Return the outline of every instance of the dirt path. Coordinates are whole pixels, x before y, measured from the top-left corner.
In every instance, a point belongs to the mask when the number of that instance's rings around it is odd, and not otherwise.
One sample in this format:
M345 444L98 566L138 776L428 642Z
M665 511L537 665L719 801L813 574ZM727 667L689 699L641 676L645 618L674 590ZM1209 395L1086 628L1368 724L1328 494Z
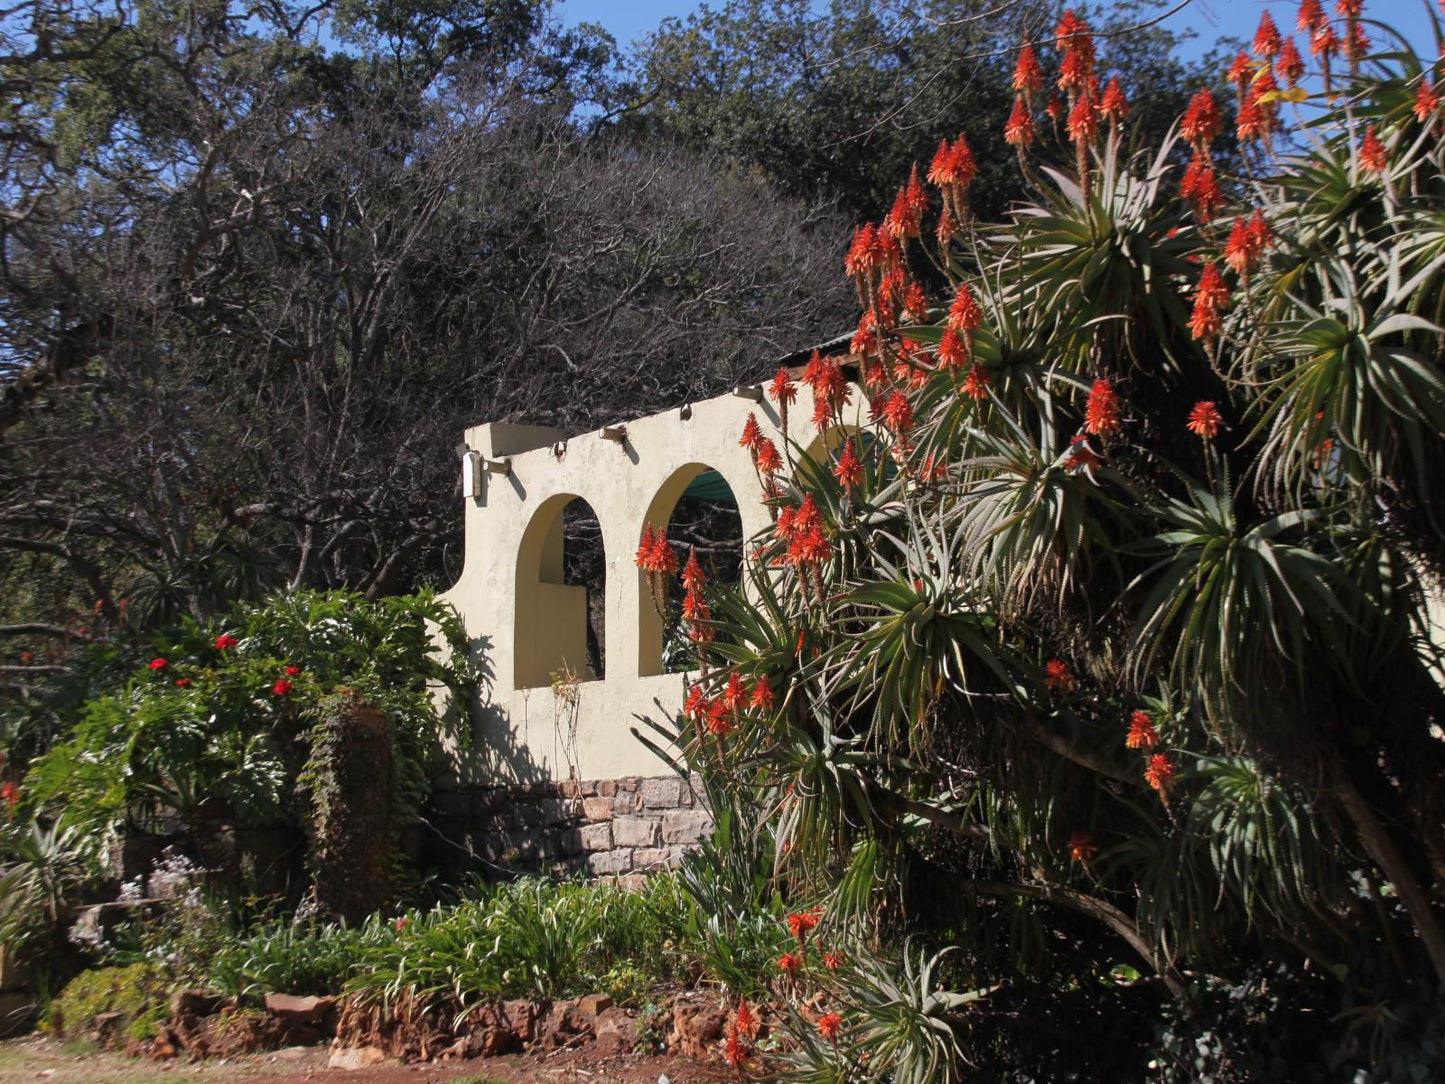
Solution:
M601 1061L579 1052L561 1051L548 1056L519 1055L442 1064L383 1066L348 1071L328 1068L326 1047L301 1047L225 1060L192 1062L181 1059L167 1064L130 1058L44 1038L30 1037L0 1043L0 1084L223 1084L234 1079L259 1084L605 1084L658 1084L665 1077L672 1084L722 1084L733 1079L722 1066L706 1065L673 1056L630 1055Z

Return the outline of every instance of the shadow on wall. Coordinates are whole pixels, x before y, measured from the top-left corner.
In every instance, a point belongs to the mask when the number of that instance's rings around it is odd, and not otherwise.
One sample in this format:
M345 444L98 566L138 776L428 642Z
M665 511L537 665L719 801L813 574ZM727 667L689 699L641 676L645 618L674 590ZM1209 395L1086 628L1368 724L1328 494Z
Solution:
M467 745L445 747L436 790L454 788L461 779L489 779L507 783L527 783L544 782L552 778L546 765L535 758L532 751L535 741L528 742L525 728L513 724L506 711L494 701L495 672L492 660L492 639L488 635L470 638L468 646L479 674L477 690L470 703L448 702L444 709L447 723L458 733L470 733L471 739ZM552 689L537 689L538 698L553 699Z

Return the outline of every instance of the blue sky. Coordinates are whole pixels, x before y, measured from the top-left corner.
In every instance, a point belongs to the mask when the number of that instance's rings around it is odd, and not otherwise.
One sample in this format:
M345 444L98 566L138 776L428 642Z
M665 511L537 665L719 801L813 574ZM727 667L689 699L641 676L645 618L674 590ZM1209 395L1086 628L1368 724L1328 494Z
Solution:
M1174 31L1194 30L1200 36L1190 49L1203 52L1220 36L1252 37L1262 11L1268 9L1282 32L1294 30L1298 0L1190 0L1165 22ZM700 5L681 0L559 0L559 12L565 23L594 22L606 27L623 46L653 30L666 15L686 16ZM1395 26L1422 56L1435 56L1436 47L1426 14L1429 0L1366 0L1365 16ZM1326 11L1333 11L1333 0L1323 0ZM712 7L721 7L721 0L715 0Z

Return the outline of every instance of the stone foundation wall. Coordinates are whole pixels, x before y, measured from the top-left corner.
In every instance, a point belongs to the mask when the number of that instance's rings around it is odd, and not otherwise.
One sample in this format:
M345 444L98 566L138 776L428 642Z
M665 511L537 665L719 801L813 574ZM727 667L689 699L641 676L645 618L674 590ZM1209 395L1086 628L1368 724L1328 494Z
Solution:
M712 818L702 802L700 783L675 776L649 778L627 777L614 780L564 781L457 790L435 794L433 824L453 845L451 859L435 856L444 864L453 864L460 853L502 869L566 874L580 871L595 876L633 876L673 867L685 850L712 830Z

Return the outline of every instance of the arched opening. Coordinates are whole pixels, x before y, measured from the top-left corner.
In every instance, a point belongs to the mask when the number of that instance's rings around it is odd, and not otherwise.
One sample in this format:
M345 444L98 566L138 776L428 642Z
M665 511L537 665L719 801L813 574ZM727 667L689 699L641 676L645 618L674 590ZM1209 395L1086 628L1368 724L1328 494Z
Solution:
M741 577L743 542L742 522L735 493L720 472L696 462L680 468L661 487L648 508L643 523L663 528L683 561L690 547L694 548L711 585L735 588ZM692 654L681 623L682 586L675 577L670 580L665 597L655 599L648 575L639 571L638 582L640 619L638 672L641 677L693 669Z
M572 494L557 494L541 502L523 534L517 558L514 640L514 687L519 689L549 686L559 679L598 680L604 676L605 644L605 553L596 513L585 500Z

